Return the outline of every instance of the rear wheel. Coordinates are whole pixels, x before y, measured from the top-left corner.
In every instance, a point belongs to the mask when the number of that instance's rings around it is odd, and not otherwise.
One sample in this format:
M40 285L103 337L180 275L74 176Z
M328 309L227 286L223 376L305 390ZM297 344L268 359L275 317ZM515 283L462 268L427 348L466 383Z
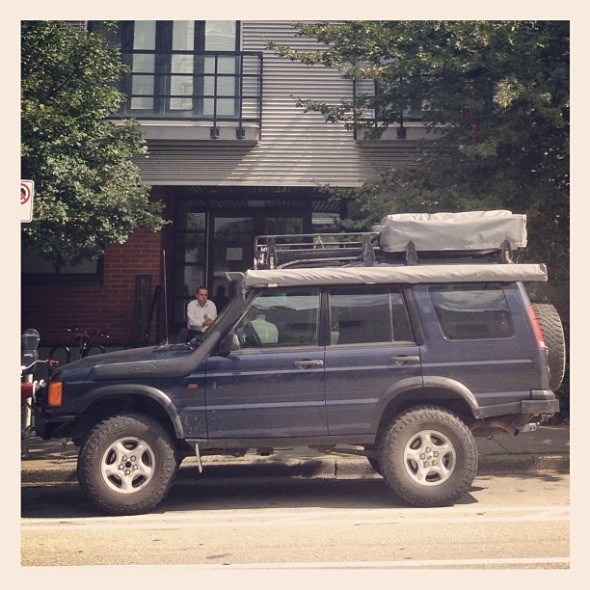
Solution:
M467 492L477 472L478 456L474 438L466 424L455 415L445 409L432 406L421 406L409 410L400 415L390 426L382 438L379 449L380 464L385 481L395 494L410 504L423 507L446 506L452 504Z
M95 356L97 355L106 353L106 349L101 345L94 345L88 348L85 356Z
M55 367L63 365L71 361L71 351L69 347L65 346L59 346L51 349L48 355L48 361L52 361Z
M169 434L158 422L143 414L130 413L110 417L98 423L90 432L80 450L78 461L78 478L84 493L95 506L108 514L119 515L138 514L149 510L157 505L165 496L173 480L177 467L176 454Z

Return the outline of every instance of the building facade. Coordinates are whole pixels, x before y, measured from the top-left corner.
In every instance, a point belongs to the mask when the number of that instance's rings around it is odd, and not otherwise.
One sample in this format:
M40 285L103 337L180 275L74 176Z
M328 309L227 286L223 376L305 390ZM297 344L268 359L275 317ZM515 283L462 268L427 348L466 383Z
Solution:
M406 124L403 140L395 132L376 141L356 137L353 131L297 106L298 97L333 104L352 99L355 89L352 81L323 66L309 66L281 58L267 45L271 42L303 50L316 48L313 39L298 37L290 21L127 21L120 23L112 42L117 43L133 72L123 84L128 99L119 116L137 118L148 142L149 156L138 161L142 181L152 187L152 195L165 203L166 227L158 233L136 230L125 245L107 247L103 258L96 263L62 272L59 276L23 256L22 328L34 327L41 332L42 344L64 343L66 326L109 331L113 346L130 346L155 342L185 326L186 306L200 285L207 285L213 297L219 287L226 288L225 273L252 267L254 236L264 234L310 233L332 229L335 219L348 216L346 205L329 199L321 187L354 187L373 177L381 167L415 165L418 139L425 134L419 122ZM100 23L87 23L88 28L100 28Z

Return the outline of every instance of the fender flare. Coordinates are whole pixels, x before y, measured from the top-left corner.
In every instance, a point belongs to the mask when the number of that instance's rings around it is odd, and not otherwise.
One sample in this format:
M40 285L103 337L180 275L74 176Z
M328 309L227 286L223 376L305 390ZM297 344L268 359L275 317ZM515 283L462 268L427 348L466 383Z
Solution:
M472 391L463 384L449 377L431 376L424 377L416 376L397 381L390 387L380 401L378 405L373 428L376 433L387 407L393 402L403 396L410 396L409 399L413 398L418 402L420 402L419 396L411 395L415 392L429 390L438 393L435 395L430 394L423 402L435 401L438 399L458 399L466 403L473 417L477 417L478 411L480 407L475 396Z
M111 396L131 395L147 397L156 402L164 411L170 420L174 430L175 436L179 439L184 439L184 429L175 405L168 395L159 389L152 386L139 384L124 383L113 385L109 385L98 387L87 393L84 397L84 403L79 410L79 414L86 412L94 402L103 400Z

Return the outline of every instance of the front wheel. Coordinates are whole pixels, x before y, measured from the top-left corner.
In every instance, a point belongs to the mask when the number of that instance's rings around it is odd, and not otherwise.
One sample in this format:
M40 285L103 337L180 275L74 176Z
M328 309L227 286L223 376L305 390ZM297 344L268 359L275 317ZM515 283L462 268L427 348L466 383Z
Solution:
M101 511L115 515L127 515L143 513L154 507L164 498L172 483L177 467L175 451L169 434L159 423L148 416L136 413L114 415L98 423L90 432L80 450L78 461L78 478L82 489L87 498Z
M431 406L420 406L406 411L393 421L382 438L379 446L380 464L386 482L396 495L410 504L422 507L449 506L467 492L477 472L478 456L477 449L473 435L465 423L454 414L442 408Z
M364 450L368 453L366 457L370 465L377 474L382 475L382 471L376 448L372 446L367 446Z

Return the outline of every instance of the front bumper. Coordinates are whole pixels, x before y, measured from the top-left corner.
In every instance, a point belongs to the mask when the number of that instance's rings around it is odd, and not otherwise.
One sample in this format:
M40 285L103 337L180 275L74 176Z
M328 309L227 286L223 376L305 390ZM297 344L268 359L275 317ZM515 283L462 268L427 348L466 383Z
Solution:
M41 413L37 413L35 417L35 431L37 435L44 440L48 440L52 438L64 438L71 437L76 417L75 415L69 415L51 416Z

